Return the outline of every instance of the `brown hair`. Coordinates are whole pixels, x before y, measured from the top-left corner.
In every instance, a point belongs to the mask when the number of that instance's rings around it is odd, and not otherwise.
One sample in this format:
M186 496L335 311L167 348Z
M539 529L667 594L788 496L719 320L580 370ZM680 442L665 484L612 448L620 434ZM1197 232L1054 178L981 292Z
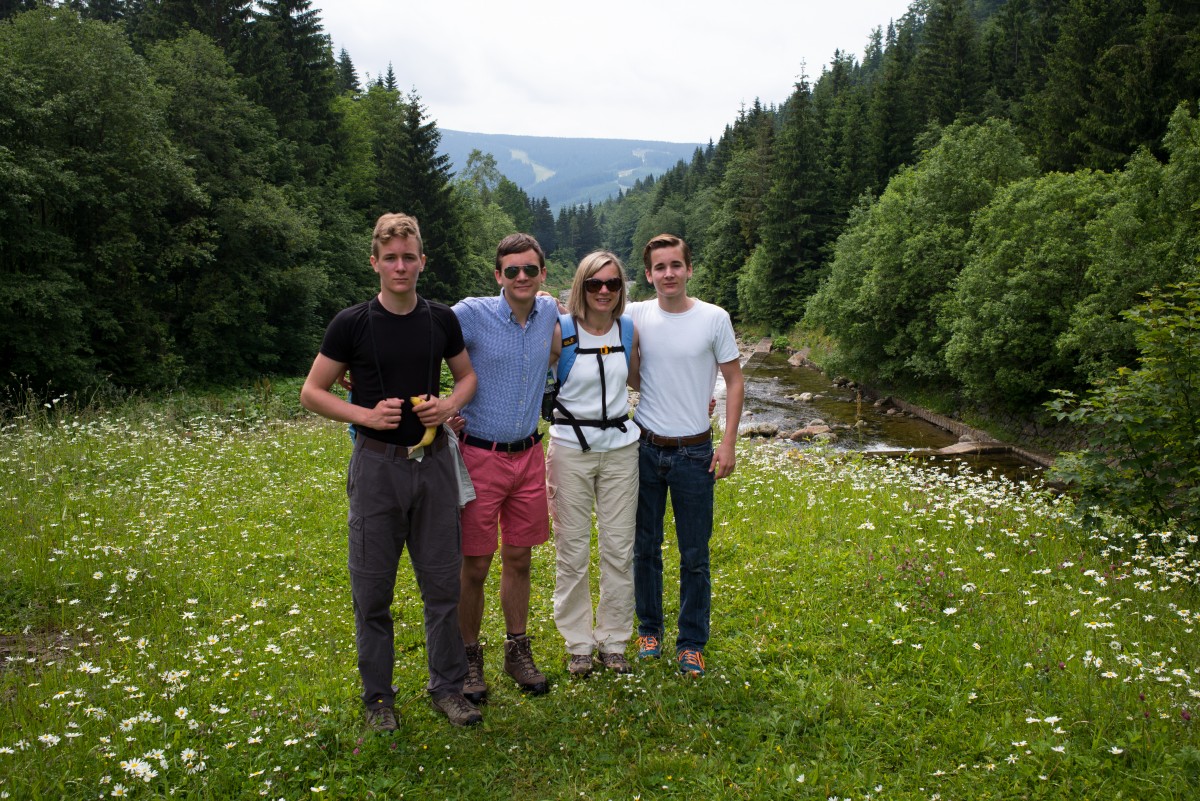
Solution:
M379 217L374 228L372 239L372 257L378 257L380 247L388 242L393 238L413 238L417 241L419 255L423 255L423 243L418 223L414 217L400 213L386 213Z
M653 251L657 249L680 246L686 268L692 266L690 248L684 240L671 234L660 234L648 241L643 250L643 260L646 271L651 270Z
M530 250L536 252L540 268L545 268L545 255L539 243L533 236L523 233L515 233L507 236L498 244L496 252L495 263L496 272L501 269L501 259L505 256L520 253Z
M622 284L619 295L612 309L613 320L619 318L626 307L626 277L623 264L616 255L608 251L595 251L582 259L577 269L570 291L568 302L568 311L574 317L581 318L585 315L586 309L584 282L610 264L615 265Z

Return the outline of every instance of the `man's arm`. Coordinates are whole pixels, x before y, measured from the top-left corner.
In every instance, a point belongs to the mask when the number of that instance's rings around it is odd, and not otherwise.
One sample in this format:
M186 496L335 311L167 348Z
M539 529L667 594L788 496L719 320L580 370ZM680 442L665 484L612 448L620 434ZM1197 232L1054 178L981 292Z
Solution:
M424 426L439 426L457 415L475 394L477 387L477 377L471 364L467 349L465 347L459 354L446 360L454 380L454 388L448 396L431 399L413 408Z
M725 478L733 472L736 466L736 458L735 449L744 399L744 378L739 360L735 359L718 365L726 385L726 402L725 427L721 442L714 453L713 462L710 466L710 473L715 469L717 479Z
M330 391L333 384L345 374L348 365L318 354L306 378L300 394L301 404L307 409L323 417L336 421L379 430L395 429L399 426L402 413L402 400L397 398L382 399L374 408L369 409L349 403Z

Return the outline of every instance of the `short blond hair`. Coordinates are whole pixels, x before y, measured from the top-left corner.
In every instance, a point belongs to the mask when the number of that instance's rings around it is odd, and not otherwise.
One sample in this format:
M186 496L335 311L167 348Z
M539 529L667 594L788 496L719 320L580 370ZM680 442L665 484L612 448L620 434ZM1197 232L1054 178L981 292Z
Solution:
M615 320L623 314L626 304L626 278L624 266L616 255L608 251L595 251L582 259L578 267L569 293L568 310L573 317L582 318L586 312L586 295L583 283L609 264L615 265L622 283L619 296L612 309L612 315Z
M380 247L394 238L413 238L417 241L419 255L423 255L423 243L418 223L415 217L401 213L386 213L379 217L375 225L372 237L372 256L378 258Z

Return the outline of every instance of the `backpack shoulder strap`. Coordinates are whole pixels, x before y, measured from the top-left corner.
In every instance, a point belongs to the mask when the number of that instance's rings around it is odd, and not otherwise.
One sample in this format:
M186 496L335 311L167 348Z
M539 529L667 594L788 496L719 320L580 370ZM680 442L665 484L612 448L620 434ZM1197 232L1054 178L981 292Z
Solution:
M560 314L559 319L561 330L561 352L558 360L556 377L560 385L566 380L575 359L578 342L578 337L572 314Z
M624 349L627 368L629 367L633 343L634 325L631 316L626 314L618 318L617 323L619 328L621 341Z

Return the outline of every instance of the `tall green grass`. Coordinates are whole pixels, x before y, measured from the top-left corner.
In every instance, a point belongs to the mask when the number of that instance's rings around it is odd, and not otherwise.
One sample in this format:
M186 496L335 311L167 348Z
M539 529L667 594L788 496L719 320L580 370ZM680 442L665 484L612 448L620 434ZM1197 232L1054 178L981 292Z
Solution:
M1192 798L1200 775L1200 747L1191 718L1200 688L1195 545L1164 531L1140 536L1115 524L1089 531L1074 525L1067 500L986 476L949 475L914 464L839 458L763 442L739 445L739 470L718 486L713 556L714 614L706 677L685 681L668 660L637 664L632 675L568 679L552 618L553 546L535 549L531 622L535 654L554 684L548 696L524 698L501 671L502 620L493 584L484 629L492 697L482 727L453 729L427 705L420 605L410 571L402 570L396 601L399 733L367 735L362 724L345 561L344 471L350 443L342 426L270 412L250 398L244 407L156 407L9 419L0 435L0 795L15 798L525 798L539 799L762 798ZM667 553L668 610L676 610L677 557Z

